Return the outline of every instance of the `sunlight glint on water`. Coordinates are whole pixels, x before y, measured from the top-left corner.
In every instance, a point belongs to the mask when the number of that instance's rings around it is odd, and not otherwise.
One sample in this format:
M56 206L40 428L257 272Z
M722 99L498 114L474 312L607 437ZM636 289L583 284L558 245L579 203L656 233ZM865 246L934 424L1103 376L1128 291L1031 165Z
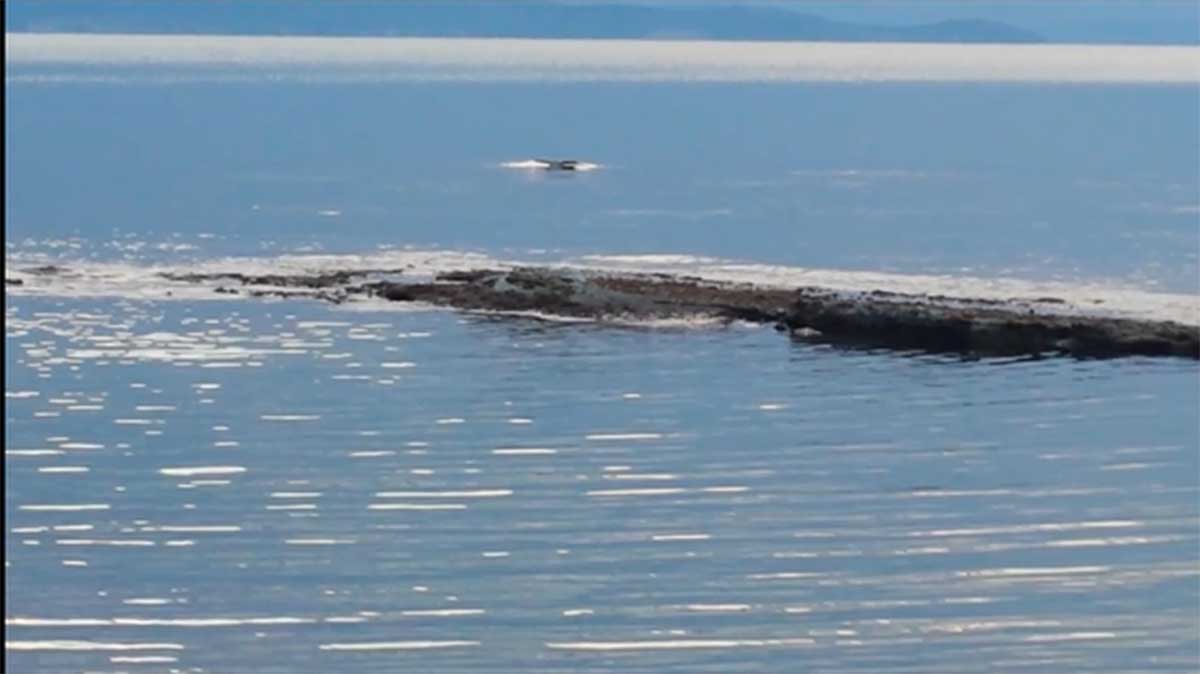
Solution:
M796 344L766 328L704 324L613 326L465 315L366 302L335 307L306 300L234 300L210 287L166 284L157 271L396 267L409 276L512 261L693 273L741 281L1065 300L1075 309L1195 321L1197 93L1194 87L996 84L829 84L744 82L596 82L558 70L559 83L459 81L421 84L348 69L321 83L250 73L59 61L6 71L8 276L24 285L6 287L6 660L13 671L751 671L966 672L1191 671L1197 666L1198 396L1195 363L1182 360L976 360ZM500 165L538 156L580 157L602 168L571 177ZM69 269L56 277L28 269L49 263Z

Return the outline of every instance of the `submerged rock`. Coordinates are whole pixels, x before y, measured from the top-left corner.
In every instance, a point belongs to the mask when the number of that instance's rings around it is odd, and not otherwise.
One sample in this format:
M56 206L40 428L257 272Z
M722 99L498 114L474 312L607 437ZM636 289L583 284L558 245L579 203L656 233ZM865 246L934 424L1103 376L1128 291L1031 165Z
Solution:
M67 271L65 268L54 265L42 265L21 269L20 271L31 274L40 275L50 275L61 274Z
M1175 322L1086 315L1057 297L1034 300L965 299L884 291L850 292L814 287L788 288L711 281L695 277L654 274L617 273L553 267L520 267L501 269L473 269L445 272L430 280L401 280L406 269L340 270L311 273L249 275L240 273L162 274L175 283L217 284L213 292L258 297L313 298L338 304L365 295L398 302L419 302L465 310L617 322L640 322L666 319L740 321L772 325L796 340L864 347L958 353L967 356L1069 355L1074 357L1173 356L1200 359L1200 327ZM69 269L49 266L21 270L38 275L72 275ZM21 285L21 279L6 278L7 285Z
M507 270L474 270L444 274L429 283L385 283L376 290L380 296L397 301L418 301L463 309L538 313L599 320L703 317L774 324L797 339L864 346L990 356L1067 354L1079 357L1106 357L1130 355L1200 357L1200 329L1178 323L1092 316L1076 316L1033 312L1028 303L1002 300L969 300L885 292L851 293L814 288L784 289L715 282L666 275L608 274L559 269L526 267Z
M269 286L281 288L301 288L314 289L341 288L349 284L354 279L376 274L402 274L404 269L381 269L379 270L355 270L335 271L312 274L269 274L257 275L234 272L224 273L163 273L163 278L175 281L198 283L221 280L234 281L246 286Z

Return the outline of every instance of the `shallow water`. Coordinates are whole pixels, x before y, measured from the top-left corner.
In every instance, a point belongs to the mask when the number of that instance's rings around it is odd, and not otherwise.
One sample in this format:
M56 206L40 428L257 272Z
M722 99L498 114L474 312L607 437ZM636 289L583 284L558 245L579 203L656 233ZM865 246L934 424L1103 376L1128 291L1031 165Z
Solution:
M6 441L8 662L15 671L101 670L131 655L209 671L424 671L789 670L797 663L847 671L1178 671L1192 666L1195 651L1197 483L1196 368L1190 361L966 361L799 345L765 329L614 329L426 312L345 311L308 304L79 302L30 298L7 313Z
M408 274L515 259L705 274L737 280L1009 296L1057 295L1091 307L1196 320L1196 89L1158 86L649 84L180 82L48 85L7 79L6 260L11 268L55 262L76 272L5 289L6 660L12 671L753 671L962 672L1193 671L1199 663L1200 397L1193 360L976 360L797 344L768 329L741 325L605 326L458 314L365 302L336 307L309 301L228 301L208 287L167 287L153 275L161 267L248 270L413 265ZM603 168L566 177L499 166L546 154L594 160Z

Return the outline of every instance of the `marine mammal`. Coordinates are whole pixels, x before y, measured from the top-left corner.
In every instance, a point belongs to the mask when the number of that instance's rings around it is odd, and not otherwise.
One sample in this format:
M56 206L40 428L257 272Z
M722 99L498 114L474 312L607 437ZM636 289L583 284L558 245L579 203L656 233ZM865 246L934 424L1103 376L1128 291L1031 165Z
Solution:
M538 158L533 161L543 164L542 169L549 170L574 171L579 170L584 163L574 159L557 160Z
M517 161L504 162L500 165L507 168L532 169L539 169L547 171L568 171L572 172L583 171L588 171L601 168L599 164L582 160L570 159L557 159L536 158Z

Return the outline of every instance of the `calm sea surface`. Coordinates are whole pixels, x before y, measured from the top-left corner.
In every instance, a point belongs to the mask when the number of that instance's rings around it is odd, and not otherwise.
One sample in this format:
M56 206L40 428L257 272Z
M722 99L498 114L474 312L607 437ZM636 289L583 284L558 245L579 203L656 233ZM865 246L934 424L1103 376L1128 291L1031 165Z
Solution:
M807 346L755 326L605 327L362 305L334 307L307 301L148 300L125 285L96 297L8 290L5 317L6 657L12 672L125 671L1185 672L1200 668L1200 369L1186 360L981 360ZM6 83L6 256L10 268L42 263L130 269L321 254L374 254L409 247L543 261L594 255L670 254L820 268L1106 284L1162 293L1197 294L1199 93L1195 87L989 84L803 84L171 81ZM559 177L500 166L539 155L600 162L598 171Z

